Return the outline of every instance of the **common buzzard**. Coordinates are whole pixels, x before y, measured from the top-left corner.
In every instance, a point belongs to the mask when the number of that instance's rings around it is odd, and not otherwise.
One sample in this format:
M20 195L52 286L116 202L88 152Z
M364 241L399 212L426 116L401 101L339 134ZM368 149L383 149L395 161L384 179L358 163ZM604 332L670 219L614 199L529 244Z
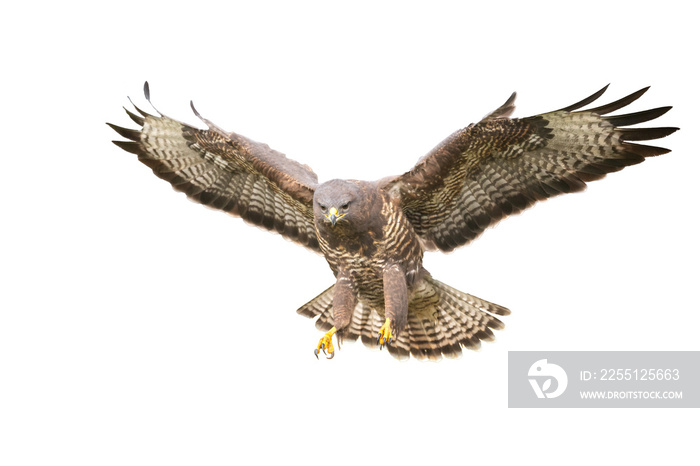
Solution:
M271 230L324 255L336 279L336 283L296 311L306 317L317 317L316 326L325 333L316 346L315 355L322 351L332 358L335 354L332 338L362 341L369 346L387 347L392 356L437 359L461 355L461 347L477 348L482 340L493 340L493 330L504 326L495 315L509 315L508 309L457 290L433 278L422 266L424 250L450 251L473 240L494 223L551 196L583 190L586 183L669 150L630 142L665 137L678 129L670 127L622 128L655 119L668 111L671 106L615 116L604 116L633 102L646 92L647 87L612 103L587 110L579 110L602 95L607 86L586 99L556 111L521 119L508 118L514 110L515 94L479 122L454 132L404 174L372 182L336 179L319 184L316 174L309 168L264 145L218 127L194 112L209 128L204 131L160 114L153 116L135 107L137 113L125 110L140 129L134 130L108 124L128 141L113 141L121 148L134 154L158 176L195 201L240 217L250 223ZM147 82L143 91L150 102Z

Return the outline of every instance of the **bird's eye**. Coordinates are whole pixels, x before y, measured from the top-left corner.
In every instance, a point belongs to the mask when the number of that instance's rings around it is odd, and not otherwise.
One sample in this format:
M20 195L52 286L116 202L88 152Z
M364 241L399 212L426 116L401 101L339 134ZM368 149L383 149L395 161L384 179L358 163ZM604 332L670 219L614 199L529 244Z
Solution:
M327 206L323 204L320 204L319 202L319 206L322 210L326 210L327 208Z
M348 209L349 203L346 203L342 205L341 208L341 209L346 210Z

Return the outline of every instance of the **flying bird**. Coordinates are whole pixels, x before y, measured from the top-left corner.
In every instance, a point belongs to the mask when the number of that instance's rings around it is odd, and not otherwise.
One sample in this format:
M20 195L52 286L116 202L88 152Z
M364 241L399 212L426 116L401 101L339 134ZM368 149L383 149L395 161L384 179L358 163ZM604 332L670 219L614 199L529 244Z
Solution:
M374 181L334 179L321 184L312 170L263 144L222 129L193 111L209 129L199 129L161 114L152 115L133 105L137 113L124 109L140 128L135 130L107 124L128 141L113 141L117 146L138 156L154 173L193 200L237 216L254 225L273 231L325 257L336 279L335 284L296 310L299 314L316 319L316 327L324 333L313 350L317 357L321 351L330 359L335 355L334 334L337 342L361 339L365 345L385 348L396 358L437 359L460 356L463 347L473 349L494 338L492 330L504 327L497 317L509 314L509 309L457 290L433 278L422 265L424 251L437 250L447 252L468 243L497 222L551 196L584 190L585 184L650 157L666 153L670 150L631 142L662 138L679 129L674 127L626 128L664 115L671 106L608 117L645 94L647 87L609 104L581 111L604 93L607 86L591 96L559 110L525 118L509 118L514 110L515 93L501 106L478 122L454 132L403 174ZM150 102L148 83L144 85L145 98Z

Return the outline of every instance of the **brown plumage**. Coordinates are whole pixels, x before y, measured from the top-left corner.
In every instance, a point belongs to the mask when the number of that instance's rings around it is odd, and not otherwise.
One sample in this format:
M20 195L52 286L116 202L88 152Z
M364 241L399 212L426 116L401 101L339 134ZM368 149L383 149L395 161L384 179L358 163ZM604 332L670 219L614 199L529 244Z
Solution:
M153 117L137 108L138 115L127 110L128 116L141 127L140 131L109 125L130 142L114 141L118 146L135 154L159 176L196 201L227 212L286 237L326 256L337 283L296 311L308 317L318 317L316 327L327 332L316 347L333 355L332 335L348 340L360 339L369 346L385 345L394 357L438 358L459 356L462 347L477 348L482 340L493 340L492 330L504 327L496 315L507 315L509 310L454 289L432 278L422 265L424 250L450 251L469 242L498 221L554 195L582 190L587 182L669 150L630 142L662 138L678 128L621 128L657 118L671 108L665 107L617 116L605 116L639 99L648 87L607 105L588 110L579 110L601 96L608 86L591 96L558 111L521 119L509 119L514 109L515 93L506 103L479 122L452 134L403 175L376 181L332 180L321 185L312 170L261 144L234 133L225 132L203 118L209 129L200 130L162 115Z

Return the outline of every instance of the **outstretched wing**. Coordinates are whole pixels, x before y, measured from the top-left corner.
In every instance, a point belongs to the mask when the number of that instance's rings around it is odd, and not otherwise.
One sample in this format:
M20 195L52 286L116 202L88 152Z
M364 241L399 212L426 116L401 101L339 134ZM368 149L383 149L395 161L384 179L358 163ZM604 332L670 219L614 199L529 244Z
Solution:
M157 176L169 182L175 189L186 193L189 198L208 206L239 216L250 223L276 232L314 250L319 251L314 225L313 208L313 195L318 182L316 174L309 168L294 161L267 146L231 132L226 132L200 116L192 105L193 112L207 124L209 130L201 130L162 115L158 116L151 115L135 107L140 116L126 110L130 118L141 127L138 131L109 124L116 132L131 141L112 141L124 150L137 154L140 161L151 168ZM144 87L146 98L150 98L147 83Z
M670 134L679 128L620 128L654 119L666 113L671 106L617 116L603 116L627 105L639 98L648 88L643 89L612 103L589 110L574 111L596 100L606 90L607 86L588 98L557 111L522 119L508 119L514 108L515 93L505 104L476 124L455 132L419 161L412 170L400 176L382 181L384 188L399 196L405 213L427 247L450 251L469 242L504 217L521 211L537 202L559 194L583 190L586 182L602 178L606 174L643 161L646 157L667 153L667 149L627 142L660 138Z

